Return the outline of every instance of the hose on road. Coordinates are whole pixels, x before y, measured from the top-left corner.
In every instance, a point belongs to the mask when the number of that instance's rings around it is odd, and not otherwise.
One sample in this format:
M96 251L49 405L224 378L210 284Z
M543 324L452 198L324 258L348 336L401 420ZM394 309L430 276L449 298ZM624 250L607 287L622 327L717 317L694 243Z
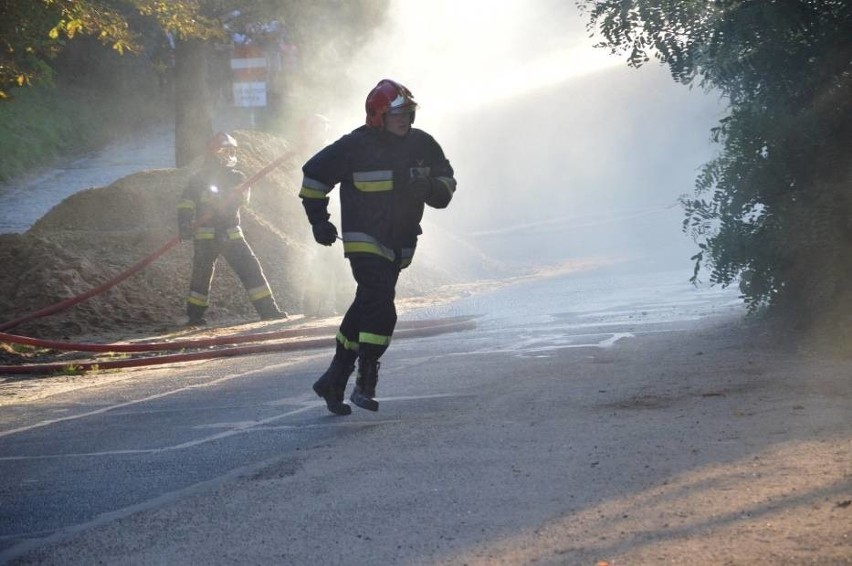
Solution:
M294 351L335 346L334 336L319 338L310 337L322 333L329 333L334 327L326 326L303 329L293 329L249 335L242 335L146 344L89 344L46 341L7 334L0 334L0 339L14 343L76 351L114 353L145 352L207 347L225 344L236 344L250 342L268 342L240 346L157 356L116 360L78 361L0 366L0 374L46 374L71 371L75 373L87 371L147 366L278 351ZM394 339L423 337L475 328L476 324L472 317L462 316L440 319L401 322L398 329L394 334Z
M176 235L170 239L154 252L141 260L122 273L102 284L86 292L10 321L0 324L0 333L8 330L26 322L62 311L103 293L118 284L140 271L181 242ZM293 155L294 151L287 151L264 167L247 180L237 186L233 194L238 195L241 191L255 183ZM202 218L194 222L195 227L207 219Z

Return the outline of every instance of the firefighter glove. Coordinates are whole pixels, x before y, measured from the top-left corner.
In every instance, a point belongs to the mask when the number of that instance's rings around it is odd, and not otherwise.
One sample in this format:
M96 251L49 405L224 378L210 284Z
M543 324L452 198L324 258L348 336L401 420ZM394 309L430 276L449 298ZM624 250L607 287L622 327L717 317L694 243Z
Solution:
M316 242L326 246L331 246L337 238L338 233L336 227L330 221L326 220L312 225L313 235Z
M408 188L414 198L421 202L425 202L434 194L436 180L430 177L418 177L411 180L408 186Z

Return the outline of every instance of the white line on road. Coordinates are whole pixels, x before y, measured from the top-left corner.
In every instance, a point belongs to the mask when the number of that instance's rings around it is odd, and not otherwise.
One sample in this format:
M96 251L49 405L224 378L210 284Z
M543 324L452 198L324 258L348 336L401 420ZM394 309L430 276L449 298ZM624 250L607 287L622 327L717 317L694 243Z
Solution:
M204 444L242 434L257 432L267 432L271 430L291 429L296 430L307 428L303 425L283 426L270 427L269 424L325 405L324 401L305 401L301 407L270 417L255 421L244 421L237 423L232 423L228 430L179 444L154 448L142 449L111 450L94 452L0 457L0 462L15 461L25 461L55 459L116 456L123 455L155 454L188 449ZM382 402L417 400L448 397L457 397L461 395L445 394L434 394L432 395L387 397L377 399ZM388 421L371 421L366 423L360 421L359 424L375 424Z

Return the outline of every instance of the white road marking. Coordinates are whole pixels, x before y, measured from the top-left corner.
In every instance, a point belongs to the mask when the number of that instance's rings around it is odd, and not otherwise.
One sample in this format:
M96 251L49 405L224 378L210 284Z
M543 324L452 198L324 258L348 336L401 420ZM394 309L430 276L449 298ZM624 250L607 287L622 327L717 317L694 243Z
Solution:
M272 430L297 430L306 428L306 425L287 425L267 426L270 424L301 413L321 407L325 408L325 401L305 401L300 408L256 421L244 421L236 423L219 423L192 427L197 429L215 427L227 427L227 430L183 443L155 448L139 449L112 450L96 452L0 457L0 462L11 461L25 461L70 458L97 457L125 455L155 454L188 449L204 444L242 434L254 432L266 432ZM434 394L430 395L386 397L376 399L381 402L404 401L414 400L465 396L450 394ZM353 423L341 418L339 422L308 426L322 426L344 424L374 425L380 423L397 421L358 421Z

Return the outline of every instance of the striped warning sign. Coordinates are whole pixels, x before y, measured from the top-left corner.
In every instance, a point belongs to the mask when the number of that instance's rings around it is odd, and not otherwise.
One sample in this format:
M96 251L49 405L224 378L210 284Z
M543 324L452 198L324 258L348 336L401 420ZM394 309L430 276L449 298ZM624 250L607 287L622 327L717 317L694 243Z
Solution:
M267 61L264 53L259 47L251 45L240 45L235 47L231 63L231 68L233 76L233 91L234 107L264 107L268 104L266 100L267 80Z

